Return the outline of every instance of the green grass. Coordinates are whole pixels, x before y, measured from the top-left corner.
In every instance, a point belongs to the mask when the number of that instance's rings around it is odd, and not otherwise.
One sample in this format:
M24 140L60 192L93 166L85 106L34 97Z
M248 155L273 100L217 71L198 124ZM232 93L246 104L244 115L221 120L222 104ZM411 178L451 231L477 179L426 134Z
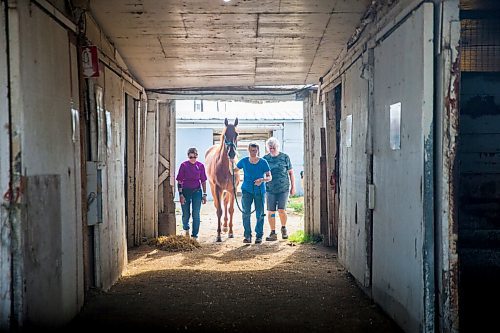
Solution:
M316 243L321 241L321 238L317 237L313 237L312 235L305 234L303 230L299 230L288 236L290 237L288 239L288 240L293 243L303 244L308 243Z
M293 209L294 213L301 215L305 214L304 213L304 200L303 196L292 196L289 198L289 202L288 207L292 209Z

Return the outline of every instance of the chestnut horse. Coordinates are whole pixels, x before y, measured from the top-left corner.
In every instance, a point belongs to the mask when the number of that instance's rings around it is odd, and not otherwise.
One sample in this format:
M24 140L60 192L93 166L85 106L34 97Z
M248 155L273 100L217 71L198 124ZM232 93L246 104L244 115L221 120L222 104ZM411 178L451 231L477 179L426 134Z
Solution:
M225 120L225 127L221 135L220 144L210 147L205 154L205 162L208 180L209 180L218 219L217 242L221 242L221 230L222 202L224 205L224 232L228 231L228 218L229 220L229 230L228 237L233 239L233 219L235 194L233 189L236 188L239 182L239 176L238 172L233 176L232 164L229 158L234 159L236 155L237 139L238 134L236 130L238 119L236 118L234 124L229 124L227 117ZM233 178L235 182L233 185Z

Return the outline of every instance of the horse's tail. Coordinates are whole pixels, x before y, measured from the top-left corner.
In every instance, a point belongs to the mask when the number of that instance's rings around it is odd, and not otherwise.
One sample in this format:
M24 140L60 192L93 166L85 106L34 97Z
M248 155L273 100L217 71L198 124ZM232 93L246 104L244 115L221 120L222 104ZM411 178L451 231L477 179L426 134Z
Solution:
M222 194L221 195L221 202L223 202L225 204L229 204L229 195L228 197L229 191L227 190L223 190Z

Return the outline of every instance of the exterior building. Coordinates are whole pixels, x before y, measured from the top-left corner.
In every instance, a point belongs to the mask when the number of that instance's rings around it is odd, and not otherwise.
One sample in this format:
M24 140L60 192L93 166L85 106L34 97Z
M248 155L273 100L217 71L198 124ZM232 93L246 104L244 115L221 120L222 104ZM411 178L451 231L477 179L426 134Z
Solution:
M187 150L191 146L197 147L199 154L199 161L204 163L204 153L214 144L220 143L220 134L224 127L225 117L232 123L238 116L238 154L240 158L248 156L247 146L250 141L258 143L262 157L266 152L265 141L272 136L276 137L281 143L281 151L286 153L290 156L295 176L297 195L304 195L300 179L300 172L303 171L304 159L303 149L304 145L303 138L303 103L299 101L291 101L255 103L231 101L189 100L176 100L176 127L177 131L176 148L176 171L185 159ZM208 190L208 199L212 199L212 194Z

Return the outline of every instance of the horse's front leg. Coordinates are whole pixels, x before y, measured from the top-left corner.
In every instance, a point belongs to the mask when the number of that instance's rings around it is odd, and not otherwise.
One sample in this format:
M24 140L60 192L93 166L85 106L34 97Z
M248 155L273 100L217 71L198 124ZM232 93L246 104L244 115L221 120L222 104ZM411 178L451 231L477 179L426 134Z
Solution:
M221 233L221 220L222 212L220 196L221 195L221 191L217 188L215 191L214 199L214 203L216 210L218 221L217 235L216 242L222 242Z
M222 231L225 233L228 231L228 204L230 199L230 195L227 191L224 195L224 199L223 203L224 207L224 223Z
M217 235L216 242L222 242L221 233L221 222L222 210L220 206L217 208L218 226L217 231Z
M234 204L235 197L234 195L230 195L229 206L229 229L228 238L232 238L234 237L233 230L233 222Z

